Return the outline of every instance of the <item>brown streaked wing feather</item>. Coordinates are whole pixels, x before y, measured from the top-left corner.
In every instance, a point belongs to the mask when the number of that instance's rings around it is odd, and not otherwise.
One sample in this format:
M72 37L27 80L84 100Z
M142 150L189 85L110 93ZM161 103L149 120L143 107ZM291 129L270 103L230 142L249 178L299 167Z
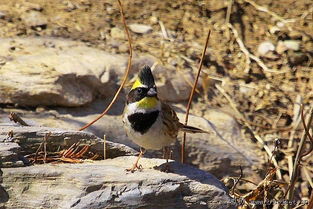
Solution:
M161 107L163 126L164 124L165 134L166 134L173 138L177 138L178 131L180 127L181 123L180 123L175 111L167 104L165 103L161 103Z

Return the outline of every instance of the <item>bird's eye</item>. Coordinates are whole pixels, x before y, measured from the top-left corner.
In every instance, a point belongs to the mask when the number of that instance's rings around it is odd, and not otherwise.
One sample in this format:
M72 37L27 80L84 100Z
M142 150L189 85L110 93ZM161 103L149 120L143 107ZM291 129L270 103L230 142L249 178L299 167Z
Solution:
M141 88L138 88L137 91L140 95L143 91Z

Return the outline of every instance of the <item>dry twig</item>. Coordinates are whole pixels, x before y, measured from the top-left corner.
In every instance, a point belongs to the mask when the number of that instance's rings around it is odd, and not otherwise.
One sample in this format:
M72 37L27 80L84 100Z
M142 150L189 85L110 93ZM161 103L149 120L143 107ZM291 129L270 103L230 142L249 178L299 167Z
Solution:
M122 4L120 0L118 0L119 7L121 16L122 23L123 23L126 35L127 35L129 48L129 53L128 64L125 73L122 83L114 96L112 100L108 106L98 117L88 124L84 126L79 129L81 131L87 128L93 124L105 115L110 109L116 100L119 94L123 88L127 80L131 65L133 53L132 50L132 44L130 35L126 22L123 8Z
M12 111L9 115L9 118L10 120L16 122L14 123L18 123L23 126L29 126L19 115L13 112Z
M232 194L234 195L235 194L235 190L237 186L237 185L243 177L243 171L241 165L240 167L240 175L236 180L234 183L234 184L231 190L232 190Z
M250 59L254 60L262 69L264 71L263 73L269 72L272 73L282 73L282 71L273 70L268 68L262 60L248 51L248 50L245 46L243 42L240 38L236 29L229 23L228 26L232 31L234 35L235 39L239 46L242 52L245 54L246 58L246 64L244 72L247 73L249 73L250 69L250 63L251 63Z
M227 10L226 14L225 23L227 26L230 21L231 14L232 8L233 0L228 0ZM229 41L230 38L229 27L227 27L226 36Z
M255 189L248 193L243 196L243 199L247 202L260 199L264 200L265 194L267 192L272 188L276 186L283 185L283 183L278 181L275 181L274 179L275 173L278 171L276 170L278 169L274 168L270 170L269 170L266 176L258 185Z
M106 158L106 135L104 135L103 140L104 138L103 144L104 142L104 146L103 149L104 147L103 155L104 161Z
M301 113L300 115L301 108L302 98L299 94L296 98L296 102L294 103L293 114L293 121L291 126L293 127L292 131L290 132L290 136L288 142L288 148L291 149L293 148L294 143L294 139L296 132L297 129L301 121ZM287 155L288 166L289 176L291 178L293 167L293 156L291 155Z
M204 48L202 54L196 78L191 92L187 106L187 108L185 118L185 124L186 126L188 122L189 112L191 105L193 97L198 81L201 71L204 58L208 44L210 36L211 31L209 29L209 32L208 32ZM182 146L181 155L181 162L184 163L185 152L186 134L184 131Z
M295 22L295 20L293 19L287 19L287 20L282 17L271 11L267 8L259 5L254 2L255 1L249 0L243 0L248 3L254 7L258 10L266 13L270 15L277 20L282 21L280 22L286 23Z
M300 161L301 161L301 157L303 156L303 148L306 140L309 134L308 130L306 127L310 127L313 120L313 108L312 106L309 112L309 117L307 125L305 122L304 116L304 112L303 114L304 108L302 104L301 113L301 117L303 124L305 127L301 140L297 150L296 157L295 157L293 169L292 174L290 177L291 178L289 187L288 188L287 200L291 201L293 199L294 191L294 187L296 182L298 178ZM284 207L286 208L290 208L289 204Z
M35 153L34 162L35 164L37 161L37 159L39 151L43 148L41 147L44 147L44 161L45 163L47 159L47 155L46 144L48 139L51 135L51 132L47 133L46 133L44 137L43 141L39 146Z

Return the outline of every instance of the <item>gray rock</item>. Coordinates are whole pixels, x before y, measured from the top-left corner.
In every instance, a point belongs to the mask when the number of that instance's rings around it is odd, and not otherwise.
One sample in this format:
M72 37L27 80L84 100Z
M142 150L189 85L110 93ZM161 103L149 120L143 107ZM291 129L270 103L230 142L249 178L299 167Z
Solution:
M155 169L161 169L165 161L158 159L149 159L143 158L140 162L144 168L142 172L128 173L124 170L133 164L135 157L120 157L111 160L97 161L92 163L72 164L39 165L35 166L16 168L7 168L3 169L3 187L9 195L9 200L1 205L7 208L73 208L77 209L90 208L96 209L105 208L211 208L213 209L234 208L231 204L232 200L228 195L225 187L214 176L193 167L171 162L171 167L174 173L165 173Z
M83 145L87 144L91 146L91 151L98 154L98 155L103 156L103 149L104 147L102 139L92 134L93 133L71 130L66 130L57 128L53 128L34 126L28 126L20 127L22 126L4 125L0 125L0 143L1 147L0 152L0 157L7 162L7 167L11 165L14 166L14 162L16 162L20 151L22 151L24 155L29 154L35 153L39 146L42 142L44 137L46 133L52 132L47 142L47 150L50 152L54 152L61 148L62 149L69 148L73 144L79 142ZM119 156L129 155L133 155L137 153L135 150L122 144L114 143L107 140L106 143L106 157L111 158ZM9 131L13 131L13 141L16 143L4 143L7 137ZM18 165L23 167L23 163Z
M210 132L210 134L187 134L186 143L186 154L187 152L186 162L196 166L201 169L208 171L219 178L222 178L226 176L236 176L240 175L240 165L243 169L245 175L249 175L251 179L260 180L257 169L264 161L262 153L256 144L245 138L241 135L240 129L235 119L231 116L219 110L211 109L206 112L205 118L189 115L189 124ZM185 118L185 114L178 113L181 122ZM182 142L181 136L179 141Z
M16 38L12 39L0 39L0 103L9 104L16 104L24 106L37 106L41 105L50 106L61 106L74 107L86 105L92 102L95 98L99 97L103 99L107 98L111 98L117 88L126 68L127 58L128 57L108 54L98 49L88 47L83 43L69 40L52 38ZM187 81L192 81L193 77L190 73L178 74L174 68L167 68L161 65L157 65L154 73L158 81L160 98L166 101L175 102L184 101L188 99L191 88ZM142 56L134 58L130 76L137 72L146 64L152 66L157 60L151 56Z
M210 134L187 134L187 144L186 148L187 158L187 163L194 165L217 176L219 178L226 176L238 176L240 172L239 166L242 166L244 173L250 176L256 181L260 180L256 168L263 163L264 159L262 153L256 144L245 138L241 135L240 129L235 119L229 115L219 110L212 109L207 111L205 118L198 117L190 115L188 124L201 128L210 132ZM36 115L37 114L24 113L23 119L29 123L29 120L35 121L37 125L42 125L50 127L65 127L76 130L85 124L93 120L98 114L88 114L83 110L79 110L80 115L76 115L72 112L63 108L62 114L55 111L53 115L49 115L49 112ZM108 140L127 145L138 150L138 145L134 144L127 136L123 126L122 120L120 115L106 115L86 130L101 137L105 134ZM173 148L174 159L180 163L180 144L183 133L179 135L178 143ZM162 152L156 152L148 151L145 156L150 157L162 156ZM184 113L178 113L180 121L184 121ZM121 110L115 114L121 114L122 107L118 106L112 109L117 108ZM100 105L100 109L105 105ZM98 110L94 106L93 110Z
M108 54L98 49L91 48L80 42L53 38L16 38L12 39L1 39L0 44L0 57L5 58L5 63L0 68L0 103L14 103L25 106L51 105L56 106L80 106L92 102L95 97L100 95L103 98L111 96L117 87L116 82L116 71L124 70L127 62L126 58L121 56Z
M135 24L129 24L129 27L132 32L140 34L145 34L152 31L152 27L149 25L139 24L133 23Z
M21 150L21 147L16 143L1 143L0 141L0 167L16 167L23 166L24 164L22 160L23 160L23 156L20 154Z

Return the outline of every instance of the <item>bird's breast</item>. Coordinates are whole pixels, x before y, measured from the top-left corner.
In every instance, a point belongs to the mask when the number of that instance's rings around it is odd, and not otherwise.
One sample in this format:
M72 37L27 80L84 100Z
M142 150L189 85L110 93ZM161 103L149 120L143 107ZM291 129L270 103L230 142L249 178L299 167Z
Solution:
M143 113L140 112L134 113L128 116L127 118L130 124L134 131L138 132L142 134L146 133L156 121L159 115L159 110L157 110L155 111Z

